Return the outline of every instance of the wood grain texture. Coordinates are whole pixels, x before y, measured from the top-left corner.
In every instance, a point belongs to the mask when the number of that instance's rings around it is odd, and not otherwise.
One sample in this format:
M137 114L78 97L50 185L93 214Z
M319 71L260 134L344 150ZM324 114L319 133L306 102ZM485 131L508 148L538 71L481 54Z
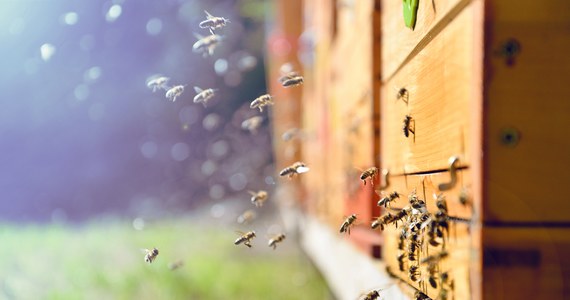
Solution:
M382 0L382 41L385 46L382 52L382 79L390 78L400 66L404 64L414 50L423 39L428 40L432 38L441 28L446 27L453 17L471 1L459 0L425 0L419 1L415 30L405 27L403 16L403 6L402 1Z
M486 175L484 183L486 192L484 206L484 220L494 222L549 222L570 223L569 205L564 190L570 183L568 168L570 164L570 110L570 90L568 86L570 73L570 2L562 0L554 1L514 1L495 1L488 3L487 13L486 70L485 151L486 158L485 163ZM520 45L520 51L508 65L505 56L501 55L503 42L514 38ZM521 134L518 144L511 146L505 144L501 138L506 128L513 128Z
M398 72L382 89L381 127L382 143L381 141L382 164L393 174L424 172L449 168L448 159L452 156L460 156L460 166L468 166L470 162L470 109L469 103L472 99L473 89L478 88L473 85L473 40L473 11L471 6L465 9L430 43L411 61ZM415 134L411 133L407 139L403 132L403 121L406 115L411 115ZM406 88L408 92L407 103L401 99L397 100L396 96L399 88Z
M485 299L567 299L570 295L570 244L570 228L492 228L486 227L483 231L484 256L483 289Z

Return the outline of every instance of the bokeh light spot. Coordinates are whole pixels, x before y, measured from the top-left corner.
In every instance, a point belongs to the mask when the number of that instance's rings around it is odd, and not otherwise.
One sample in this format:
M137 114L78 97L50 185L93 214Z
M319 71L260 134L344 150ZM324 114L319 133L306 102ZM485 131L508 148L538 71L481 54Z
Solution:
M143 219L141 218L135 218L132 223L132 225L135 230L139 230L139 231L144 229L145 225L145 223Z
M89 87L85 84L79 84L74 90L74 94L75 98L79 101L83 101L89 96L90 90L89 92Z
M212 217L217 218L222 218L225 213L225 206L221 204L215 204L211 206L210 212Z
M246 186L248 182L247 177L242 173L238 173L233 175L229 178L229 184L231 188L235 191L239 191L243 190Z
M69 12L65 14L64 14L61 19L64 24L67 25L74 25L78 22L79 18L79 16L77 13L73 12Z
M218 200L222 199L225 195L225 189L222 185L218 184L214 184L216 185L212 185L209 190L209 194L210 198L217 200Z
M121 5L117 4L115 4L110 7L105 17L107 22L113 22L118 18L119 18L122 13L122 9Z
M214 64L214 69L216 73L216 74L221 75L225 74L227 72L228 68L228 61L225 59L219 58L221 59L217 59Z
M171 155L174 160L178 161L182 161L188 158L190 153L190 149L188 145L188 144L181 142L180 143L176 143L171 149Z
M96 81L101 77L102 73L102 71L100 67L96 66L90 68L84 72L84 81L88 83L92 83Z
M142 154L145 158L152 158L156 155L158 151L158 147L156 143L152 141L147 141L141 145L140 150Z
M162 30L162 22L160 19L156 18L153 18L149 20L146 25L146 30L149 35L154 36L160 34L160 33Z
M56 47L53 45L48 43L44 43L40 48L40 53L42 60L46 61L46 62L50 60L52 56L56 53Z

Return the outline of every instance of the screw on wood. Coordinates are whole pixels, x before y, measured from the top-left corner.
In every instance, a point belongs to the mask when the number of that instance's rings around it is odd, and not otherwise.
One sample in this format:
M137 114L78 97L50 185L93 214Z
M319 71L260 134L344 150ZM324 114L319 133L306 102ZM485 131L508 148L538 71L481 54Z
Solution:
M502 144L506 146L513 147L517 145L520 140L521 136L520 132L515 128L509 127L510 128L505 128L501 130L500 139Z

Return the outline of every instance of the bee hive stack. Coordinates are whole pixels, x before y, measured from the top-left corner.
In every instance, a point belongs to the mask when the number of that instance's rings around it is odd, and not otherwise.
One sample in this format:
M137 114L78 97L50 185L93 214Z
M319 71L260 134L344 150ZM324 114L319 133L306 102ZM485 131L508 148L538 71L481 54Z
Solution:
M570 248L570 216L563 189L569 181L566 168L570 165L570 133L565 129L570 121L570 91L566 86L570 73L570 34L570 2L562 0L534 1L443 0L439 1L341 1L305 1L303 8L306 32L300 57L305 57L303 99L299 111L301 129L314 135L303 142L301 159L312 167L302 183L306 193L306 210L334 230L353 213L358 219L350 224L351 238L369 255L375 255L375 246L380 245L382 258L398 281L432 299L480 299L513 298L562 299L570 293L570 260L566 254ZM418 2L415 23L407 27L402 11L412 2ZM364 186L359 179L361 172L373 166L378 167L378 174ZM383 198L397 191L400 196L379 208L375 188ZM387 224L377 227L377 233L370 235L369 223L378 217ZM382 179L382 173L387 173L388 182ZM286 6L287 1L276 1Z

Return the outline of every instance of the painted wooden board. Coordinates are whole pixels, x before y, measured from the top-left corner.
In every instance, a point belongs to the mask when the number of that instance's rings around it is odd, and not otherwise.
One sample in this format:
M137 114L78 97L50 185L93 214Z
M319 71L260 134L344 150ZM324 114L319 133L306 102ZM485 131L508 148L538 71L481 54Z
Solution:
M382 0L382 41L384 46L382 50L382 78L385 80L391 78L396 71L410 59L448 24L470 1L468 0L419 0L416 25L414 30L406 27L404 22L403 13L403 1L386 0Z
M569 167L570 163L570 90L568 86L570 75L570 2L564 0L552 1L493 1L488 3L486 59L486 110L484 115L486 127L484 132L486 177L484 183L486 194L484 206L484 219L491 222L550 222L570 224L570 215L568 211L568 200L564 189L570 185ZM510 59L505 56L504 45L510 40L518 43L519 51ZM518 144L504 138L513 130L519 134Z
M447 169L450 156L460 156L460 166L469 166L471 157L470 152L470 102L476 88L473 84L475 75L473 65L474 33L474 14L472 6L468 6L412 60L401 69L382 89L381 130L382 139L381 143L382 163L393 174L413 173ZM410 124L415 133L411 133L406 137L403 130L405 115L412 117ZM408 90L405 96L398 100L396 95L401 88Z
M484 299L567 299L570 294L570 243L570 227L550 228L532 228L528 227L510 228L506 227L498 228L484 227L483 232L483 287Z

